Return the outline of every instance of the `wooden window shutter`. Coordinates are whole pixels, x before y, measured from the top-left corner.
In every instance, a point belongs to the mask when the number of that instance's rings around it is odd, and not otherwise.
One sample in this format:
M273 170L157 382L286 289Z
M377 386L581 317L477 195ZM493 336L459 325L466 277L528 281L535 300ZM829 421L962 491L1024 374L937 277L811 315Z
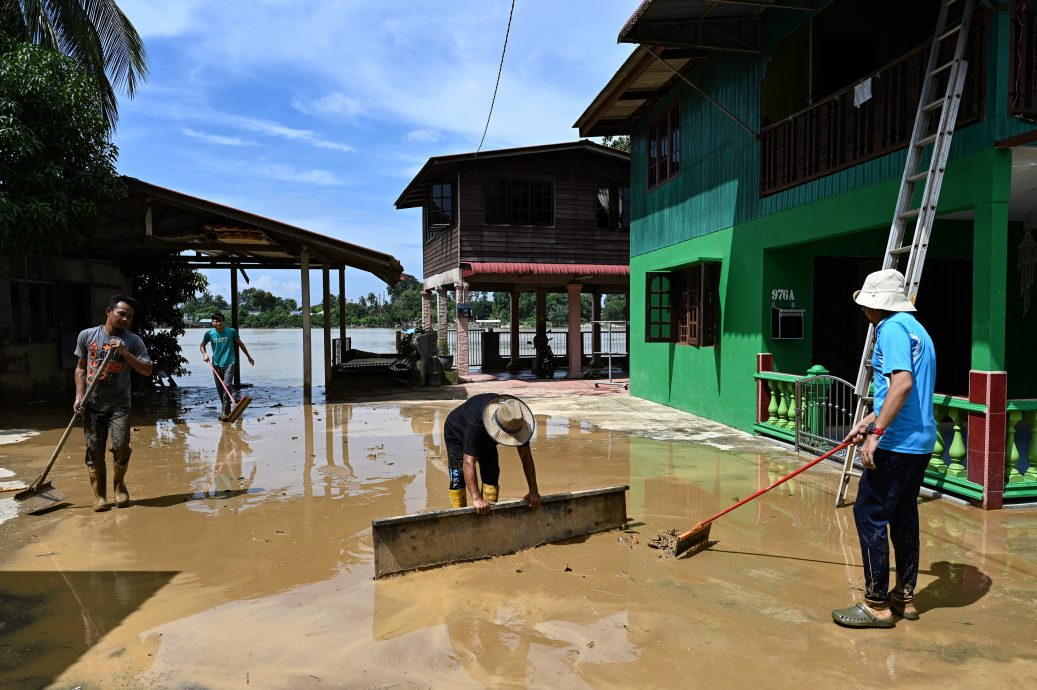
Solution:
M667 272L647 272L646 277L646 303L645 307L646 323L645 342L672 342L676 341L675 313L673 296L672 275Z

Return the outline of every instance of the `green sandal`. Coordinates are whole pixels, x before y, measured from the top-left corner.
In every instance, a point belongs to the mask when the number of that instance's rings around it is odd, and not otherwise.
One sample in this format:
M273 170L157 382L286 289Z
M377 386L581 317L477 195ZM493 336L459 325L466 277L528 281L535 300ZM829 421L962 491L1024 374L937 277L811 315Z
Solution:
M886 629L895 627L895 622L891 619L882 620L876 617L860 602L846 609L832 611L832 617L835 623L846 627L855 628L881 628Z

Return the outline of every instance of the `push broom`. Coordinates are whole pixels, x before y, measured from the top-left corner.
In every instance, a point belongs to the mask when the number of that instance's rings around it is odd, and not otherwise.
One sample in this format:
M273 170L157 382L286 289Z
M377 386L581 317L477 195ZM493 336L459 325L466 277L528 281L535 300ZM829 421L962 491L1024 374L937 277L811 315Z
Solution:
M231 411L225 418L225 422L233 422L237 420L252 401L251 396L244 395L235 403L234 398L223 379L215 369L211 361L206 360L212 370L216 379L219 380L227 395L233 404Z
M698 523L691 529L679 535L673 550L673 556L679 556L708 542L711 526L713 522L726 514L791 479L851 445L853 441L845 441L821 456L794 471L748 497L741 500L715 515Z
M79 413L74 413L44 469L27 488L15 494L14 499L19 505L21 512L29 514L40 512L53 508L62 503L65 498L64 494L56 489L47 479L48 475L79 417ZM85 391L82 400L87 400L97 383L102 373L106 372L106 366L116 349L110 347L105 354L93 377Z

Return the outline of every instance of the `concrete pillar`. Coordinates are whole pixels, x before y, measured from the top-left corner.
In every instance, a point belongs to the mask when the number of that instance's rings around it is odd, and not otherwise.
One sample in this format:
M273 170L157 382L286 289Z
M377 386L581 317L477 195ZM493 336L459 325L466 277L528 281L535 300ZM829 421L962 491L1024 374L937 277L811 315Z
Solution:
M431 332L432 328L432 320L431 291L423 290L421 294L421 323L422 329L426 332Z
M440 343L446 343L448 335L448 316L447 312L448 304L448 299L446 287L436 287L437 305L437 320L436 324L437 338L437 350L436 354L447 354L438 350Z
M536 288L535 293L535 329L534 342L536 342L535 338L546 334L546 290L542 288ZM534 374L539 374L539 365L535 355L532 361L532 369Z
M600 354L603 350L601 340L601 325L599 322L601 318L601 294L600 290L594 290L591 292L592 300L592 306L591 315L592 325L591 360L589 365L591 369L601 368L602 364L602 359Z
M568 316L569 320L568 335L568 357L569 361L567 379L573 379L582 378L582 343L581 320L581 298L582 284L574 283L566 286L568 294Z
M1005 368L1006 315L1008 250L1008 203L1004 201L980 204L974 207L972 340L971 363L973 369L984 371L999 371Z
M236 263L231 263L230 280L231 304L230 326L236 331L239 331L239 308L238 285L237 279L238 275L238 267ZM240 375L240 353L235 343L235 352L236 356L234 365L233 378L233 383L235 387L239 387L241 382Z
M322 263L322 307L324 362L325 391L327 391L331 381L332 346L331 339L331 316L330 269L325 258Z
M469 364L470 360L468 327L470 318L466 316L457 315L456 321L457 329L457 349L456 366L459 377L469 376ZM457 304L468 303L468 284L459 281L455 286L455 298Z
M764 423L769 419L770 390L766 380L758 379L756 382L756 423ZM756 373L773 371L773 354L769 353L758 353L756 357Z
M983 371L971 370L969 376L969 402L987 405L987 414L968 413L968 453L967 480L983 486L982 508L990 510L1002 508L1005 478L1006 448L1007 420L1007 371Z
M311 320L310 288L309 273L309 256L307 250L303 249L300 255L301 269L301 301L303 336L302 354L303 358L303 383L304 403L309 405L312 401L312 383ZM304 416L309 417L308 413Z
M346 328L346 303L345 266L339 267L339 294L338 298L339 312L339 337L341 342L342 352L345 356L347 331Z
M507 368L508 372L513 372L517 371L521 368L519 356L520 344L520 301L521 293L513 290L510 294L510 330L509 335L510 341L510 356Z

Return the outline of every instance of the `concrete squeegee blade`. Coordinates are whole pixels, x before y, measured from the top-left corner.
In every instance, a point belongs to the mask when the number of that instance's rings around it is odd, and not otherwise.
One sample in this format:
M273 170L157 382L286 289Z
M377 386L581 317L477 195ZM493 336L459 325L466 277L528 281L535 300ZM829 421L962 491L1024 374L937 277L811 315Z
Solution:
M494 505L491 515L479 516L472 507L443 510L376 520L372 522L375 570L375 578L416 569L509 554L540 545L626 526L626 485L599 489L543 496L543 507L538 510L531 509L525 500L504 501Z

